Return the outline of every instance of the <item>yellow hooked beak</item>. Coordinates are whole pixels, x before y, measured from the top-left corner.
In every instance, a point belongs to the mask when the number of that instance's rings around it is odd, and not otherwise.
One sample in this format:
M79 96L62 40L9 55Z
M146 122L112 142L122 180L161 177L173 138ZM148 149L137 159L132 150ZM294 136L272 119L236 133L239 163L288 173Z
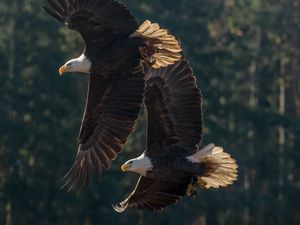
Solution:
M67 69L68 68L64 65L65 66L60 67L59 72L60 75L62 76L65 72Z
M121 168L122 171L125 172L127 171L128 165L127 164L123 164Z

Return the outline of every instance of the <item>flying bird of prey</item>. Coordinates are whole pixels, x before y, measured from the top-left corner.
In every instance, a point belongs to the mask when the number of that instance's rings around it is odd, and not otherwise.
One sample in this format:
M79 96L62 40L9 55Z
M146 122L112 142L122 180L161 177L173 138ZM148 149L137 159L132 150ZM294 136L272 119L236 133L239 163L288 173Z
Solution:
M165 68L156 69L150 68L146 71L146 89L145 100L147 111L148 122L147 139L147 147L144 153L139 157L128 161L121 167L124 172L128 171L137 173L141 175L139 180L133 192L121 203L113 206L116 211L121 212L131 208L148 209L152 211L164 209L165 207L173 204L186 195L192 196L195 192L194 184L198 184L205 189L226 186L233 183L237 178L237 165L235 161L229 154L225 153L221 147L215 147L213 143L202 148L202 97L200 92L195 83L195 78L191 69L187 61L182 61Z
M58 21L66 25L71 29L79 32L86 44L82 55L65 63L59 70L60 75L69 72L79 72L89 74L89 88L86 107L79 135L79 145L76 159L72 167L66 176L67 182L72 187L75 183L81 188L87 186L93 174L100 176L103 170L109 169L112 162L122 150L123 146L126 142L129 135L133 130L142 105L144 94L144 68L149 67L158 68L172 64L181 59L181 48L179 42L169 32L158 25L147 20L140 26L127 8L122 4L113 0L47 0L49 4L43 7L48 13Z

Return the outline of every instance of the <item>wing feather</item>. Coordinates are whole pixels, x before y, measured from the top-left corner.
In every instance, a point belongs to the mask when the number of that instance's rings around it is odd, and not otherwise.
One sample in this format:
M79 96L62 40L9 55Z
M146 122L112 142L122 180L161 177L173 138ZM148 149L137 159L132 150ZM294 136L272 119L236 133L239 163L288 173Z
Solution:
M76 159L71 169L66 176L67 185L74 186L75 184L82 188L86 187L93 175L100 176L102 171L110 168L112 162L122 150L123 146L126 142L129 135L133 130L140 112L143 99L144 89L144 74L140 66L132 71L131 74L118 74L106 76L92 73L90 77L88 99L79 137L79 145ZM127 87L133 88L129 95L126 92Z
M125 200L118 204L112 207L118 212L123 212L129 209L137 208L140 209L147 209L151 211L163 210L163 209L168 206L176 203L186 194L189 184L193 181L189 179L184 180L180 183L175 184L171 183L156 181L152 180L152 179L141 176L134 190Z
M126 6L114 0L47 0L49 4L43 7L51 16L61 23L67 24L69 28L77 31L81 34L87 45L103 35L103 34L112 33L116 36L118 34L128 36L138 29L138 25L135 19Z
M146 104L148 115L148 128L147 149L148 153L153 152L160 147L172 144L176 144L186 149L195 149L194 147L201 142L202 136L202 98L200 90L196 87L196 79L187 61L182 61L168 67L159 69L149 68L146 72Z

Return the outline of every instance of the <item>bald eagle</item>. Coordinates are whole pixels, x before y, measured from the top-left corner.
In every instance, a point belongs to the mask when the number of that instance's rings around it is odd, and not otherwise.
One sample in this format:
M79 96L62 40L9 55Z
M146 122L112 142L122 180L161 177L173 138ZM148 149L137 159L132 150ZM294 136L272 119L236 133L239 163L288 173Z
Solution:
M195 192L194 184L199 184L202 188L207 189L211 187L216 188L232 184L237 178L237 166L236 162L229 154L225 153L221 147L217 147L213 144L202 147L202 98L201 93L195 83L195 78L191 69L187 61L182 61L165 68L156 69L150 68L146 71L146 88L145 101L148 115L147 147L144 153L139 157L128 161L122 166L122 170L140 174L140 178L133 192L121 203L113 206L117 212L123 212L128 209L136 208L141 209L148 209L152 211L164 209L165 207L173 204L186 195L193 195Z
M59 70L60 75L69 72L79 72L89 74L89 87L86 107L79 135L79 145L76 159L72 167L65 177L71 189L75 183L81 188L86 187L94 173L99 177L103 170L108 170L112 162L122 150L123 146L126 142L129 135L133 130L141 109L145 90L144 69L148 67L158 68L172 64L181 59L181 48L179 42L169 32L158 25L147 20L140 26L127 8L122 4L113 0L47 0L48 4L43 7L48 13L58 21L66 25L71 29L79 32L86 44L82 55L65 63Z

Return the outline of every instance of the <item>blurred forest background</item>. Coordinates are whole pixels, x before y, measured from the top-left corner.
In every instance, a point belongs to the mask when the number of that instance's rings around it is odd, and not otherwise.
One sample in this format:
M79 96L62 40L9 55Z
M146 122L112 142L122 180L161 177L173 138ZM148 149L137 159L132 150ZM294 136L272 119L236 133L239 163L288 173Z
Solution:
M298 225L300 221L300 46L300 0L126 0L125 2L141 23L147 18L168 28L181 39L186 55L194 69L204 96L205 126L204 144L212 142L221 145L237 159L240 166L238 181L229 188L216 190L200 191L197 197L184 200L163 212L131 211L122 215L113 211L111 204L119 201L132 190L138 176L133 174L121 174L120 165L128 159L139 155L145 147L145 118L142 117L124 152L113 165L113 169L103 175L101 182L94 181L88 189L80 193L61 190L61 179L72 164L77 150L77 138L83 111L88 79L83 75L72 74L60 77L56 69L69 59L80 55L84 44L78 35L57 23L40 8L44 1L32 0L0 0L0 193L0 224L7 225L146 225L204 225L208 224L231 225Z

